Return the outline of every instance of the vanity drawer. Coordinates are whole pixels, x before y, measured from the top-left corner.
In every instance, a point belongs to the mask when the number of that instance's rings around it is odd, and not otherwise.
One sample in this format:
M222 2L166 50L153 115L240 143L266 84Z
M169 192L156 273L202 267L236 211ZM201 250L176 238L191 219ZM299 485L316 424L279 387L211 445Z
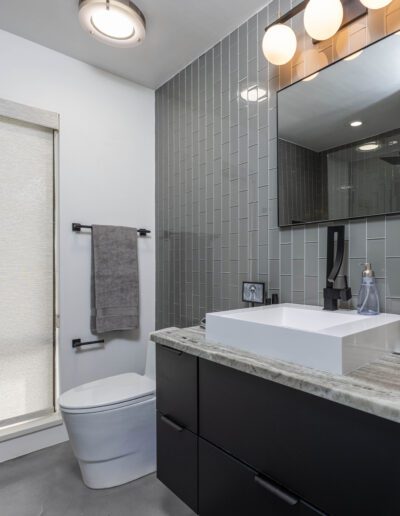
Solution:
M323 513L315 510L297 497L272 481L259 475L256 471L233 458L202 439L199 439L199 508L201 516L230 516L235 515L258 516L313 516L322 515Z
M157 415L157 477L162 482L193 510L197 513L198 497L198 437L187 430L180 427L158 412Z
M396 496L400 474L400 425L330 401L208 361L199 359L199 435L276 481L309 502L334 516L382 515L389 516L400 515L400 497Z
M198 409L197 400L198 362L198 358L163 345L157 343L156 354L156 398L157 410L170 418L181 426L197 434L198 428L197 417Z

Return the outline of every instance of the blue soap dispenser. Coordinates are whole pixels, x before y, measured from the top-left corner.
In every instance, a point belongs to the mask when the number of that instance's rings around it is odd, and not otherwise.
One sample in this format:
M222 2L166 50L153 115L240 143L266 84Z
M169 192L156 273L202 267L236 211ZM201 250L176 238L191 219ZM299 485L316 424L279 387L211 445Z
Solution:
M357 310L359 314L366 315L379 315L379 299L378 292L375 279L375 274L371 267L370 263L364 263L364 269L362 273L362 281L358 296L358 301Z

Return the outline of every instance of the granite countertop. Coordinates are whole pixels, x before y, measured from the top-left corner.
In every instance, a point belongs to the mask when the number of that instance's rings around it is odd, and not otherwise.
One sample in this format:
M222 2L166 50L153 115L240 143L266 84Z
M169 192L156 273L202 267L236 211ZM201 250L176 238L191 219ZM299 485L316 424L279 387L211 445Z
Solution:
M168 328L151 333L151 340L199 357L272 381L354 408L389 420L400 423L400 355L389 353L384 354L380 359L349 374L342 376L327 373L279 360L271 359L206 341L204 329L196 327L182 329Z

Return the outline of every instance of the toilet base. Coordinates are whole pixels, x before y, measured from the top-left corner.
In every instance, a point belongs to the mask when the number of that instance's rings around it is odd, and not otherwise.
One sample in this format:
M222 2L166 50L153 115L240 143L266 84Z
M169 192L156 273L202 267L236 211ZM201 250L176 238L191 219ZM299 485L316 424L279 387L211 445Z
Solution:
M137 452L121 457L105 461L93 462L86 462L78 459L83 481L86 486L92 489L102 489L114 487L127 483L156 471L156 462L155 445L152 450L146 450L146 452Z

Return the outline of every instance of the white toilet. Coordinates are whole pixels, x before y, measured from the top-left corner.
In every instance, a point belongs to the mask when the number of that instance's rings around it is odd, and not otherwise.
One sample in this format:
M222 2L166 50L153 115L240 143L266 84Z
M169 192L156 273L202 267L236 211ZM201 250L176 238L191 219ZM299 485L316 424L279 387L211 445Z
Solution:
M87 383L67 391L60 396L59 403L61 411L69 436L71 445L80 467L84 483L89 487L95 489L107 488L123 484L156 471L156 420L154 362L154 344L149 342L145 375L126 373Z

